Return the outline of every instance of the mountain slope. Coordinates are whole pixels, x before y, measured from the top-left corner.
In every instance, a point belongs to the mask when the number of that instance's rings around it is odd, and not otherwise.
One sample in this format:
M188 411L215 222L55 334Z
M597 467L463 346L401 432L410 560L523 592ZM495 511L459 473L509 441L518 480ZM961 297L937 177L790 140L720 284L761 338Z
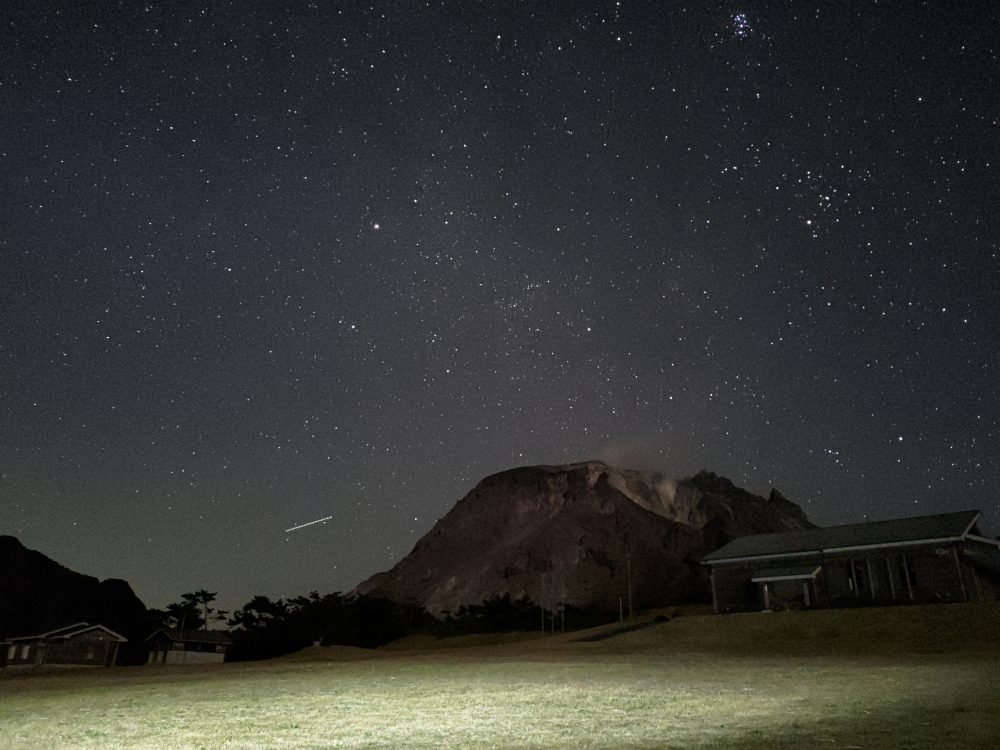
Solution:
M435 614L497 595L525 596L549 608L558 602L616 610L631 586L635 607L649 607L706 596L706 570L698 563L704 554L739 535L813 527L799 508L775 491L766 499L734 487L730 481L706 472L674 484L655 473L614 468L600 461L558 466L519 467L487 477L453 507L398 565L363 582L355 591L420 604Z

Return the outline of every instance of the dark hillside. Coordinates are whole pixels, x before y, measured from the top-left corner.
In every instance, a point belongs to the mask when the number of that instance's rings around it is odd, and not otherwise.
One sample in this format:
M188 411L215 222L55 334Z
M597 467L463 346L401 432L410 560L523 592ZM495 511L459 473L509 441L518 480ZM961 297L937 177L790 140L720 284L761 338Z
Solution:
M34 635L78 622L104 625L130 639L121 651L123 662L128 663L145 660L144 638L151 632L147 610L126 581L119 579L100 580L68 569L39 552L26 548L14 537L0 535L0 636Z

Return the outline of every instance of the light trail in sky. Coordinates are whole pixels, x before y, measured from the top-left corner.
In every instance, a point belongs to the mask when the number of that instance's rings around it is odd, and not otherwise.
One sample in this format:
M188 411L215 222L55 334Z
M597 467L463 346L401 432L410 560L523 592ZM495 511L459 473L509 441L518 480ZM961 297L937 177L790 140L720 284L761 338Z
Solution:
M331 515L326 517L322 518L306 523L291 527L285 530L285 533L291 532L297 530L332 519L334 517Z

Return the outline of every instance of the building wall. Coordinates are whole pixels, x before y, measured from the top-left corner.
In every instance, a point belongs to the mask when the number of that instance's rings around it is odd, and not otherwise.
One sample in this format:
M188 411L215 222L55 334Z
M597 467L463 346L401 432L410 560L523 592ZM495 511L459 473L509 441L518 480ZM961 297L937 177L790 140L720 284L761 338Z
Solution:
M19 666L29 666L38 664L42 654L40 650L40 642L36 641L30 642L16 642L12 644L6 644L2 647L7 650L7 665L12 667Z
M732 565L730 566L714 566L712 574L713 602L717 613L749 611L760 610L763 606L760 600L757 586L751 582L752 571L748 565Z
M45 657L45 663L54 664L105 666L112 666L116 660L118 643L115 639L103 632L92 632L64 641L59 641L49 644Z
M1000 577L974 565L967 550L969 543L906 547L892 547L817 557L773 558L756 562L713 566L714 600L717 612L759 611L764 605L761 585L751 582L756 572L792 559L796 565L815 562L823 568L810 589L810 608L998 600L1000 596ZM775 582L768 585L771 606L797 608L804 606L800 582Z
M116 661L118 641L103 632L91 632L66 640L16 642L2 645L8 666L67 665L92 666L112 666Z
M890 549L861 554L851 553L828 556L824 560L827 606L854 606L867 603L907 603L918 599L918 592L913 564L914 552L900 553Z
M988 571L963 560L963 570L967 571L967 577L969 581L970 599L979 602L985 602L1000 601L1000 577Z
M816 592L817 586L815 581L798 579L794 580L771 581L766 584L767 590L766 601L771 609L799 609L814 608L818 606L816 602ZM764 584L756 584L760 589L764 589Z
M223 662L224 658L224 653L170 650L166 654L166 664L196 664L219 663Z
M195 664L220 663L224 661L226 646L221 644L171 641L165 638L159 638L152 646L148 660L148 664Z
M824 567L829 571L838 570L847 571L848 586L846 590L830 590L831 605L849 605L853 602L879 604L958 602L977 600L973 577L968 562L964 564L955 544L921 546L872 551L862 555L843 555L828 558ZM853 578L849 574L852 564L854 572Z
M754 564L744 563L713 566L714 604L718 613L730 612L757 611L764 609L764 599L762 585L751 580L761 569L778 567L783 564L799 566L822 565L821 555L779 559L773 559ZM773 582L768 585L768 599L772 606L804 607L804 597L802 580ZM809 582L809 598L811 607L826 606L825 587L821 580L823 571L815 582Z

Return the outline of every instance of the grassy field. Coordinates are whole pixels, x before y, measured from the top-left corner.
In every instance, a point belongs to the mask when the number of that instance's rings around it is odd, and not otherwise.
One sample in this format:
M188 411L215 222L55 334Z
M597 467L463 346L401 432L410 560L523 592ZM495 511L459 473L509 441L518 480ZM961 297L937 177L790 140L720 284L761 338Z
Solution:
M1000 748L1000 606L961 606L884 610L683 617L602 640L581 642L576 635L447 639L413 638L376 652L344 648L315 649L268 663L191 668L152 667L94 671L9 671L0 678L0 747L21 748L444 748Z

